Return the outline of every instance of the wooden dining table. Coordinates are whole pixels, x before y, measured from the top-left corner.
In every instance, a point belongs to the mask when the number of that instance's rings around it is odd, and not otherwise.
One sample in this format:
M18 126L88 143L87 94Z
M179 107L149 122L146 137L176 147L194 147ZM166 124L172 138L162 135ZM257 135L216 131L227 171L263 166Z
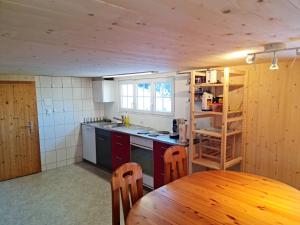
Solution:
M209 171L205 172L199 172L182 178L166 185L147 194L134 204L126 220L126 225L192 225L196 224L203 225L213 224L218 225L222 224L243 225L262 225L266 224L279 225L300 225L300 191L283 183L267 178L245 173L222 171Z

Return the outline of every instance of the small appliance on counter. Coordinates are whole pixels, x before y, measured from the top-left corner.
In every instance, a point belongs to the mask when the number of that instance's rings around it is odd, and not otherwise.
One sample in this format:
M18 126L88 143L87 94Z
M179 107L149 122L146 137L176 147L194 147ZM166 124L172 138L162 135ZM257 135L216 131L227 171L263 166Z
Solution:
M179 138L179 125L181 124L185 124L185 119L181 118L177 119L173 119L172 128L172 132L169 136L170 138L177 139Z

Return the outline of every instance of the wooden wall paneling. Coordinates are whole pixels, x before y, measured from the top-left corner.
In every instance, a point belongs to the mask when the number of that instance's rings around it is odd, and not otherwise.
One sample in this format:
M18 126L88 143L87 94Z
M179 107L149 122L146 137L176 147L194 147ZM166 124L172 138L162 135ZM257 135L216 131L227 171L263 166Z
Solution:
M253 143L249 143L250 136L254 143L256 139L256 132L258 123L256 121L256 115L258 114L259 110L258 105L258 101L252 100L254 99L253 95L258 92L258 86L257 84L259 81L260 76L257 76L257 72L256 71L257 65L253 65L254 68L252 73L251 74L252 79L249 78L248 86L248 114L246 122L248 127L246 135L246 141L245 145L246 149L245 154L245 170L252 173L255 173L255 148L251 151L247 151L249 150L249 146L247 146ZM248 68L248 73L253 68ZM253 107L249 107L250 105ZM249 76L250 78L250 73Z
M248 100L246 122L247 130L245 140L245 171L256 174L265 176L285 182L295 187L300 188L300 152L299 148L300 144L300 103L299 99L300 93L300 63L298 60L292 68L289 68L290 62L281 62L279 71L269 71L269 63L246 66L239 66L238 69L248 70Z
M300 91L299 87L300 83L300 64L298 63L292 68L286 70L285 79L285 95L283 100L285 104L283 104L282 108L283 114L280 120L282 124L281 133L282 139L280 139L280 151L278 151L278 159L283 159L278 161L278 178L283 181L289 183L294 186L300 188L300 165L299 161L300 153L299 149L300 143L300 107L299 102Z
M248 99L249 87L249 75L247 70L245 70L245 74L243 80L244 86L242 96L243 94L243 103L242 108L243 112L242 114L244 119L242 123L242 130L243 130L241 143L240 147L241 151L240 154L241 154L243 158L241 166L241 170L244 172L245 171L246 159L246 150L247 144L246 146L247 138L246 140L247 136L248 128L247 130L248 111L248 105L249 97Z
M260 106L259 121L259 128L258 135L259 133L260 152L257 152L256 158L260 158L259 164L256 164L257 168L256 168L258 173L265 173L269 177L274 176L273 171L268 169L270 167L270 163L274 163L275 155L276 154L275 149L271 147L272 143L271 140L275 135L273 129L277 128L275 124L274 115L274 108L273 103L277 104L277 100L272 100L272 91L277 88L276 74L279 71L273 71L272 70L273 74L269 74L270 76L267 75L268 73L267 68L261 68L261 77L262 75L261 84L259 84L263 87L259 89L258 97Z

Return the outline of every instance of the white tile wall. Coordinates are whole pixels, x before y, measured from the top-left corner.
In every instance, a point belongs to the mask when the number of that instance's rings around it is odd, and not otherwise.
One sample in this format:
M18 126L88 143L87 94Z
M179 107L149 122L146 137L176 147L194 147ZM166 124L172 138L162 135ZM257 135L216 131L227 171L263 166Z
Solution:
M48 170L68 165L82 160L82 145L80 127L80 123L83 121L84 117L99 117L104 115L104 106L101 104L93 102L92 93L92 80L88 78L58 77L40 76L35 76L36 85L36 89L38 104L38 112L41 156L42 170Z

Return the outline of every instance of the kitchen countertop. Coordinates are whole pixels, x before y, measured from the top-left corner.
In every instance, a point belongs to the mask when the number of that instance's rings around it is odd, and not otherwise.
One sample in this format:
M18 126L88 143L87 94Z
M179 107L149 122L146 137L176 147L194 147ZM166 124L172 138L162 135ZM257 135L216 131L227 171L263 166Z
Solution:
M157 132L157 131L151 128L144 127L135 125L132 125L128 127L122 126L109 126L112 124L108 122L95 122L93 123L81 123L85 125L86 125L105 130L117 132L124 133L131 135L149 139L160 142L168 144L175 145L188 146L188 143L182 143L177 139L173 139L169 137L169 135L160 134L159 136L155 137L148 136L147 134L138 134L138 132L145 131L153 132Z

